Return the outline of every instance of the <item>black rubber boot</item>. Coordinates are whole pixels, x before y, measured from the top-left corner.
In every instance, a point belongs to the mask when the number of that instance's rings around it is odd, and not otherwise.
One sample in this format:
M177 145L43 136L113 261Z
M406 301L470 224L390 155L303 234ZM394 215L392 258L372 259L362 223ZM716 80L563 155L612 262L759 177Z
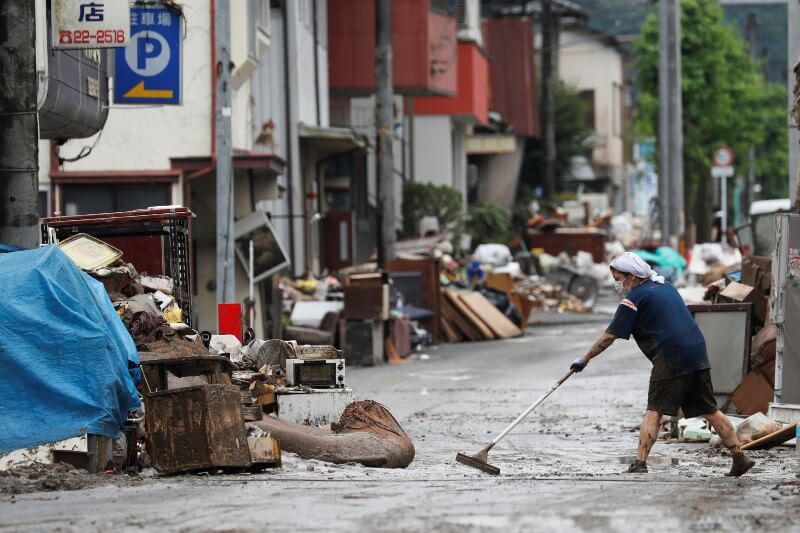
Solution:
M646 461L635 460L629 467L625 473L647 473L648 471L647 465Z
M751 458L747 457L743 452L733 453L733 463L730 471L726 476L735 477L740 477L751 469L755 465L755 461Z

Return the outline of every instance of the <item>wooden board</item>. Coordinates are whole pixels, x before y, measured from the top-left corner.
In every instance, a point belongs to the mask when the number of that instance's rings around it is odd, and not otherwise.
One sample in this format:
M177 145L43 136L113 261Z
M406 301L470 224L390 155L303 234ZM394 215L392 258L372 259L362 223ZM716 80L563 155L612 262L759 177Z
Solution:
M785 427L778 431L746 444L742 446L742 450L749 450L753 449L757 450L764 449L770 449L779 445L795 437L797 423Z
M442 313L450 323L454 325L457 330L468 340L473 341L484 340L479 330L465 317L461 313L453 304L447 296L442 297Z
M490 273L486 275L485 286L489 288L493 288L505 293L510 296L513 292L515 288L515 284L512 277L509 273Z
M458 295L461 300L479 319L483 321L496 337L505 338L516 337L522 335L522 331L479 292L461 292Z
M441 319L441 326L446 338L448 342L453 343L461 342L463 339L463 335L450 322L446 317L442 316Z
M485 340L491 340L496 338L495 334L492 331L481 319L459 296L461 293L455 291L447 290L445 292L445 296L456 310L479 332L482 339Z

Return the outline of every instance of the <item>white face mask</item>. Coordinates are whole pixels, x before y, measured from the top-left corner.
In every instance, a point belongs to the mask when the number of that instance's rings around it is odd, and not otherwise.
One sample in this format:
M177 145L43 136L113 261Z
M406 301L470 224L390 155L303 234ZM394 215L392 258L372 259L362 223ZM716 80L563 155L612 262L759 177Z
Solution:
M624 282L615 280L614 283L614 288L615 292L622 297L625 297L630 293L631 289L626 287L624 287L623 283Z

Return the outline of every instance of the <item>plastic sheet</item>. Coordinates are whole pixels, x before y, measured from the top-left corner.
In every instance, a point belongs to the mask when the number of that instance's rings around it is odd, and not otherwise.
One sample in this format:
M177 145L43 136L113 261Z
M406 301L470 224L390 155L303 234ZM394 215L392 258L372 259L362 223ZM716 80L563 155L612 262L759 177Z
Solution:
M61 440L86 433L114 437L118 436L130 410L140 405L135 383L139 376L138 359L134 343L114 309L102 284L81 271L56 245L36 249L0 255L0 340L0 448L0 452Z

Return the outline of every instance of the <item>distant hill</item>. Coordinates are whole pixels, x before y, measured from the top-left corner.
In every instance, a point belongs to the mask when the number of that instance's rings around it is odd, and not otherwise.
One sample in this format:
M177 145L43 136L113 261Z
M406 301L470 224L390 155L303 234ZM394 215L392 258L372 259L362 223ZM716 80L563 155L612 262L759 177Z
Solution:
M755 13L758 23L755 34L756 38L756 56L762 58L767 51L767 80L785 84L787 63L787 34L786 7L782 5L767 5L765 6L725 6L726 19L739 29L742 36L746 39L746 24L749 13ZM612 35L623 37L638 36L641 25L651 10L657 9L657 3L650 0L571 0L583 7L588 14L590 27Z

